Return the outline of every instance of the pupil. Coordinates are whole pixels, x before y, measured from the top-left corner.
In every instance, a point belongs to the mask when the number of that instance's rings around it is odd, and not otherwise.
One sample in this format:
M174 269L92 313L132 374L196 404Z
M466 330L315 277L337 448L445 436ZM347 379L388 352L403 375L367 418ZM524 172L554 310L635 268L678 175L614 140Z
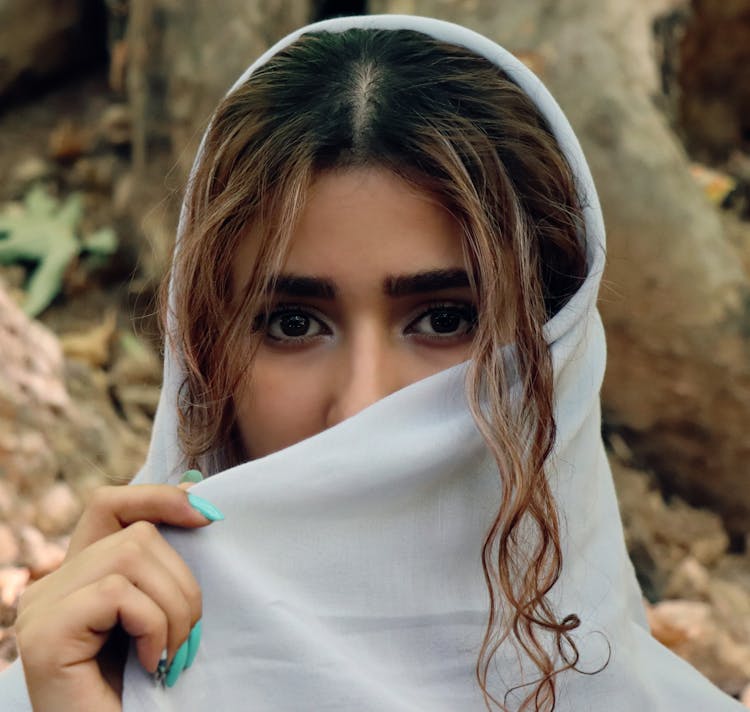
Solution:
M460 323L461 316L454 311L444 310L435 312L431 316L431 326L434 331L438 333L450 333L456 331Z
M305 335L309 328L309 318L300 314L293 314L282 317L280 324L282 332L287 336L293 337Z

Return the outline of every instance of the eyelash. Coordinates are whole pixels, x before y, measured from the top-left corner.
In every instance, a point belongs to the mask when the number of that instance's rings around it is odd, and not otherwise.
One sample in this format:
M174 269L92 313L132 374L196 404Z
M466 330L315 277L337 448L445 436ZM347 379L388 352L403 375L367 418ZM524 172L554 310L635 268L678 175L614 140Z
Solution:
M469 326L466 331L442 336L416 333L415 335L421 338L445 343L460 339L473 331L476 325L477 317L477 312L476 308L473 304L466 302L456 302L444 301L430 303L421 310L420 314L410 320L408 325L407 330L420 321L437 311L444 310L455 310L458 314L460 318L467 322Z
M265 331L267 338L271 339L274 343L287 345L291 346L308 342L322 335L330 334L331 330L322 316L314 310L307 306L291 304L286 304L278 307L271 311L266 320L262 316L256 319L256 329ZM283 339L270 336L269 331L271 323L275 320L286 315L294 315L299 314L305 316L321 325L326 333L309 336L285 336Z
M410 319L406 328L406 334L411 333L420 338L435 342L447 343L458 340L472 332L476 326L477 316L477 309L472 303L443 301L430 303L426 307L422 307L419 313ZM278 307L270 312L267 318L262 316L257 317L254 323L254 330L265 332L267 338L277 344L288 346L293 346L307 343L321 336L330 335L332 330L321 315L308 306L292 304L286 304ZM434 335L408 331L417 323L439 310L456 310L460 318L468 323L468 329L456 334ZM281 338L271 336L269 332L271 323L285 315L301 315L318 323L323 329L322 333L309 336L285 336Z

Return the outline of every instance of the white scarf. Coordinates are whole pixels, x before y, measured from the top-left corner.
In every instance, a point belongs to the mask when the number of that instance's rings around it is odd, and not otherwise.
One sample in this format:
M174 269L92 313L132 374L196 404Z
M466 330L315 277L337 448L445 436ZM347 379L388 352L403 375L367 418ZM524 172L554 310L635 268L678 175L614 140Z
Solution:
M502 495L498 471L469 413L464 394L465 363L400 390L332 428L274 454L213 475L190 490L220 507L227 519L196 531L162 527L163 534L193 570L203 592L203 638L195 661L171 689L155 685L139 663L132 644L124 676L123 710L249 710L253 712L345 711L412 712L479 712L485 709L474 671L487 620L488 597L481 564L481 546ZM242 75L233 90L258 66L307 31L340 31L351 28L411 29L469 49L491 60L528 94L545 117L575 173L583 195L589 274L574 298L545 326L554 364L557 437L548 472L561 518L564 570L550 597L559 617L575 612L583 623L573 634L582 657L578 667L589 672L609 664L595 676L569 671L557 676L557 712L730 712L744 709L650 636L636 579L626 549L611 475L600 435L599 393L605 366L605 340L595 301L604 264L604 229L596 191L577 139L554 99L531 71L492 41L457 25L425 18L390 15L333 19L303 28L278 42ZM178 482L181 457L176 431L176 396L181 367L167 349L163 387L148 459L132 483ZM536 680L536 669L507 642L498 650L490 677L490 691L502 700L507 689ZM0 700L13 699L9 673L0 678ZM506 698L511 710L531 690L528 686ZM23 684L14 665L19 711Z

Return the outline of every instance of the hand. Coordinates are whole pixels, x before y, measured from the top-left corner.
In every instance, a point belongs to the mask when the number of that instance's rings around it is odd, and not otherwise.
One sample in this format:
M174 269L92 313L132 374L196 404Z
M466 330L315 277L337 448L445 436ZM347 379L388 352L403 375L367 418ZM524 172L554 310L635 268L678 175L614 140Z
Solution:
M201 591L190 569L154 526L159 522L187 528L209 525L210 521L191 506L185 491L192 483L177 485L106 486L95 491L72 535L67 555L60 568L27 588L19 602L15 635L34 712L121 712L122 677L128 641L125 634L135 638L139 661L148 672L155 672L162 649L167 648L170 663L202 613Z

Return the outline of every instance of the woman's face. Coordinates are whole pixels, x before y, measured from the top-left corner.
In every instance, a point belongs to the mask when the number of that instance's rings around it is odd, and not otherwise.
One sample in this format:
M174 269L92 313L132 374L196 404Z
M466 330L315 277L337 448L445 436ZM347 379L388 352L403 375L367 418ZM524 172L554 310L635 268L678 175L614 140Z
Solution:
M253 460L317 434L405 386L468 359L476 315L475 300L470 290L457 222L429 194L419 191L384 168L359 168L323 173L313 185L291 244L289 255L278 281L269 322L259 325L265 334L257 355L235 398L237 425L247 456ZM258 247L250 234L241 245L233 266L233 282L238 290L246 284Z

